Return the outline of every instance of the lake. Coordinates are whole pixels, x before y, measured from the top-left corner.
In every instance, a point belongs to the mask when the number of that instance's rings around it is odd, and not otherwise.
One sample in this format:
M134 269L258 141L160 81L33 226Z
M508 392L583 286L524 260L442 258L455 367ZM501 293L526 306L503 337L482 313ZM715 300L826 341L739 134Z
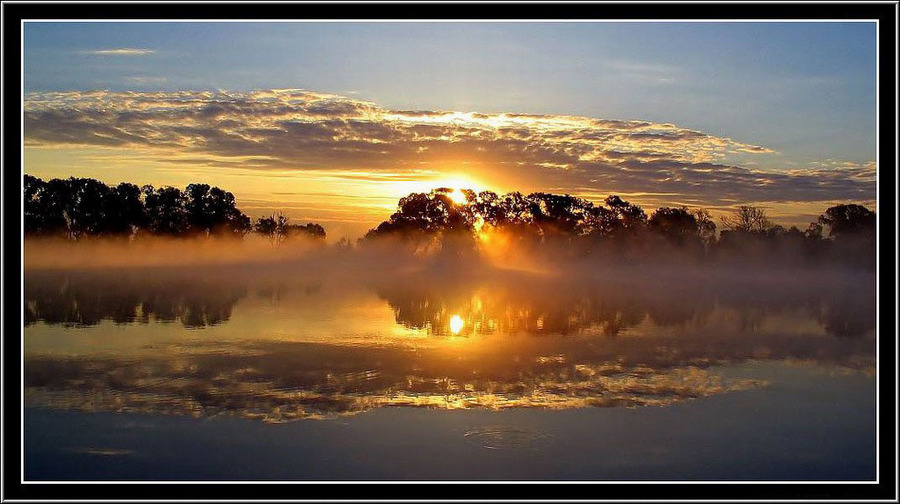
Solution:
M779 270L770 274L738 270L587 270L567 273L440 266L385 268L324 263L26 270L25 277L25 455L24 480L309 480L764 481L875 480L876 456L875 280L872 272Z

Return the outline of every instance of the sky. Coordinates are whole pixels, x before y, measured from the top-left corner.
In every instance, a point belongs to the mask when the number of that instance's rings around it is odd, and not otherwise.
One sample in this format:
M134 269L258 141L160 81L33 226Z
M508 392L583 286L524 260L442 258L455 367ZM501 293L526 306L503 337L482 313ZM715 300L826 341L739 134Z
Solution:
M193 182L211 183L235 193L239 208L254 218L280 210L298 222L322 222L331 238L357 237L389 216L400 196L441 186L468 187L478 190L569 193L597 201L616 193L650 211L660 206L705 207L719 214L740 203L761 206L778 222L803 227L832 204L854 202L875 208L876 25L866 22L775 23L453 22L74 23L26 22L25 27L25 172L40 177L93 177L105 182L184 186Z

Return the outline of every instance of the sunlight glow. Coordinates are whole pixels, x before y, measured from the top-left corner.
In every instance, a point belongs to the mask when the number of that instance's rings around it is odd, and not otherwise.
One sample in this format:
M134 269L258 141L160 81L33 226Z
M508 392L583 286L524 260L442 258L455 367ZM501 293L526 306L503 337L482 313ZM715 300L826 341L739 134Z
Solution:
M450 320L450 331L455 335L460 333L463 328L465 324L462 318L458 315L453 315Z
M461 189L457 188L452 191L448 195L453 202L458 205L465 204L467 201L465 193Z

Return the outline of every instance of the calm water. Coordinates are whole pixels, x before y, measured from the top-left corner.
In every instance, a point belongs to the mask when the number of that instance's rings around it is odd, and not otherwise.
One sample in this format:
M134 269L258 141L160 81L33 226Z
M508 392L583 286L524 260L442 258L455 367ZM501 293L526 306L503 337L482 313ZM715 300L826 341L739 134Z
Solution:
M367 273L331 268L257 268L166 269L26 272L25 383L25 480L69 479L184 480L412 479L513 480L864 480L875 478L874 275L854 272L782 273L766 278L751 274L556 275L438 269Z

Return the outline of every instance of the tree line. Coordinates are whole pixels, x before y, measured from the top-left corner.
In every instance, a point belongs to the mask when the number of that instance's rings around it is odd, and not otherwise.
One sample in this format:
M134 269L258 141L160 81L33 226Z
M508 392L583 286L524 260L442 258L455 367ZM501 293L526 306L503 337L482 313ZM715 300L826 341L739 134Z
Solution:
M127 237L147 235L177 237L216 236L242 237L253 231L277 242L296 237L309 237L324 241L326 234L322 225L312 223L302 225L289 223L289 219L280 213L258 218L255 222L237 208L233 193L205 184L191 183L183 190L173 187L138 186L129 182L111 186L90 178L51 179L47 181L25 174L24 179L24 223L26 236L62 237L74 240L90 237Z
M454 189L440 188L427 193L413 193L401 199L396 212L365 235L363 241L376 241L388 237L409 241L440 239L442 246L465 250L484 230L501 232L515 242L533 249L545 247L558 251L560 245L573 254L601 251L608 254L639 259L648 256L674 253L703 258L715 257L722 261L754 255L760 258L792 259L798 262L822 259L848 262L873 267L875 258L875 213L862 205L843 204L830 207L804 230L794 226L787 228L773 223L762 208L742 205L720 220L721 231L706 209L689 210L685 207L660 207L648 215L642 208L615 195L607 197L602 206L574 196L537 192L527 195L517 192L500 195L490 191L461 190L466 200L458 204L453 197Z
M664 255L724 261L745 260L751 256L804 262L834 260L872 267L875 260L875 212L855 203L829 207L805 229L774 224L761 207L741 206L719 220L720 229L707 210L682 207L660 207L649 214L641 207L612 194L601 205L575 196L537 192L526 195L516 191L501 195L491 191L461 190L464 202L450 188L439 188L427 193L413 193L399 200L397 210L359 240L364 245L389 237L409 243L438 243L443 251L462 253L476 250L479 236L498 231L514 243L532 250L545 250L579 256L594 254L637 260ZM24 218L26 236L54 236L77 240L85 237L142 236L223 236L242 237L255 232L277 243L301 236L324 241L327 232L319 223L293 224L281 212L253 220L238 209L233 194L207 184L190 183L185 189L121 183L113 187L91 178L53 179L46 181L26 174L24 178ZM347 249L349 242L344 239L337 246Z

